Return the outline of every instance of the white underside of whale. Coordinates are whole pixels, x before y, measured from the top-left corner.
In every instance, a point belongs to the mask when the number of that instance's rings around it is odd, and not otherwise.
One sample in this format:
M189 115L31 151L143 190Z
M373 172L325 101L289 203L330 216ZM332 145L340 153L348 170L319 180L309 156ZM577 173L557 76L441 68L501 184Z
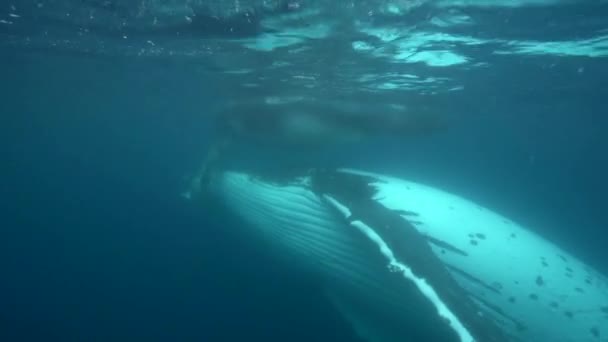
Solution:
M413 226L420 235L428 237L431 250L471 301L479 308L479 315L492 320L507 337L506 341L608 341L608 282L606 278L545 239L490 210L465 199L428 186L382 175L352 170L339 170L338 174L365 177L376 191L373 200L389 210L403 212L400 217ZM320 195L312 190L309 175L281 185L246 173L222 172L213 179L211 189L228 207L245 220L254 236L262 237L276 250L278 257L293 256L294 266L318 272L320 280L330 299L351 323L361 337L372 342L411 341L449 336L458 341L471 341L475 339L452 307L443 302L441 290L434 287L409 269L409 265L398 258L382 239L379 228L358 221L346 222L350 207L329 195Z

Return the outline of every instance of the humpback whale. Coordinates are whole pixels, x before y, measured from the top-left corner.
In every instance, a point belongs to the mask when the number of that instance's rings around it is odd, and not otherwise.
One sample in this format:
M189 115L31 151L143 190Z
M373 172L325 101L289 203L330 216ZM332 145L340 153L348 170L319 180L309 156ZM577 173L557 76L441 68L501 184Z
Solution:
M253 147L257 155L270 154L271 160L291 164L310 164L309 158L319 157L319 151L328 151L333 148L373 141L391 141L402 142L412 137L431 134L446 127L448 121L447 117L422 106L413 109L397 103L377 103L369 99L354 102L320 99L299 94L292 96L262 96L246 99L239 97L237 101L227 103L213 114L215 134L208 148L206 156L199 167L198 176L193 178L195 185L206 180L206 170L215 168L226 154L239 153ZM292 156L298 155L297 162ZM285 151L290 151L286 156ZM188 191L185 196L190 196Z
M248 143L254 142L263 145L280 145L284 147L297 148L309 147L316 148L330 144L354 143L373 138L390 136L404 138L431 132L442 126L445 118L421 109L414 110L397 103L380 104L363 101L350 102L311 98L304 98L300 96L272 96L246 100L240 99L236 102L228 104L216 114L216 121L223 134Z
M311 271L319 276L319 285L332 303L362 339L372 342L407 341L456 341L460 342L545 341L563 342L584 341L608 341L608 281L606 277L549 241L500 214L464 198L426 185L386 175L351 169L314 169L280 177L258 173L217 169L209 172L209 181L196 190L200 195L219 201L244 221L244 230L261 243L265 243L280 259L289 256L295 270Z

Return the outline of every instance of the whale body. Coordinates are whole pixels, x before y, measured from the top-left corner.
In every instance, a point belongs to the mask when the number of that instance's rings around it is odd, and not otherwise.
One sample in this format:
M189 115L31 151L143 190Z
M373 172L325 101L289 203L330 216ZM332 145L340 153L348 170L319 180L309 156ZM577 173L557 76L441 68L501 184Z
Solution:
M251 100L240 99L236 102L228 104L215 114L218 130L224 135L228 135L247 144L255 143L262 146L275 145L288 146L292 149L319 148L329 144L340 145L357 143L363 141L389 136L401 139L429 134L442 128L445 124L445 118L422 108L412 109L399 104L382 104L359 101L354 104L342 101L330 101L313 98L266 97L261 99L256 98Z
M362 339L373 342L404 341L551 341L559 342L590 341L608 341L608 282L607 278L557 246L515 222L469 200L426 185L380 174L348 169L333 170L310 170L294 176L275 177L243 172L215 171L203 191L219 200L246 223L246 231L275 251L278 258L291 258L294 268L314 272L327 297Z

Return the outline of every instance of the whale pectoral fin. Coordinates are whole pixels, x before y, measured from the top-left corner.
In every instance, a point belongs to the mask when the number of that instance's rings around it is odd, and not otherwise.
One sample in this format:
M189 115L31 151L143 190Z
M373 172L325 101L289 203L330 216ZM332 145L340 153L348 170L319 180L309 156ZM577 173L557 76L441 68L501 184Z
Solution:
M230 148L233 143L233 139L232 134L227 134L216 139L210 144L204 157L195 173L190 178L188 176L187 185L181 195L181 196L187 200L200 199L201 194L205 194L213 173L220 169L219 165L221 164L225 153Z

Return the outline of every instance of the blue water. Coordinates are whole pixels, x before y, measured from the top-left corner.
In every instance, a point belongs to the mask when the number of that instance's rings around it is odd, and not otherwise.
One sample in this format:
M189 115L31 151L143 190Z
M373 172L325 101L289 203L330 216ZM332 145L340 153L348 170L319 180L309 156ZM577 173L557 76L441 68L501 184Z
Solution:
M3 186L0 246L1 293L0 332L3 341L97 341L120 340L165 341L220 341L250 339L312 341L321 332L336 340L353 341L353 335L325 300L311 289L303 275L291 274L288 268L229 231L232 225L239 224L214 208L204 211L185 202L179 196L183 177L199 160L206 143L204 118L189 108L205 108L206 98L191 95L197 80L167 68L158 72L159 65L133 66L130 61L20 55L19 60L3 58L2 73L9 80L3 89L2 152L4 159L1 171ZM174 89L158 89L170 83Z
M356 336L315 287L311 279L234 232L240 223L219 207L202 208L184 201L179 195L188 174L196 168L214 134L208 115L223 102L245 93L241 88L230 92L231 83L221 84L200 61L167 56L151 58L3 44L0 60L0 156L0 341L276 341L358 341ZM543 234L606 274L608 269L606 201L608 165L608 118L605 111L608 94L608 56L523 56L517 59L468 46L491 66L478 71L445 68L436 73L466 85L463 92L450 92L424 98L440 108L457 108L459 118L447 132L401 145L375 143L335 157L341 164L393 173L433 185L469 197ZM586 26L552 31L547 39L580 37L606 29L608 25L582 9L579 18L591 18ZM513 29L502 37L526 36ZM524 39L539 39L538 33Z

